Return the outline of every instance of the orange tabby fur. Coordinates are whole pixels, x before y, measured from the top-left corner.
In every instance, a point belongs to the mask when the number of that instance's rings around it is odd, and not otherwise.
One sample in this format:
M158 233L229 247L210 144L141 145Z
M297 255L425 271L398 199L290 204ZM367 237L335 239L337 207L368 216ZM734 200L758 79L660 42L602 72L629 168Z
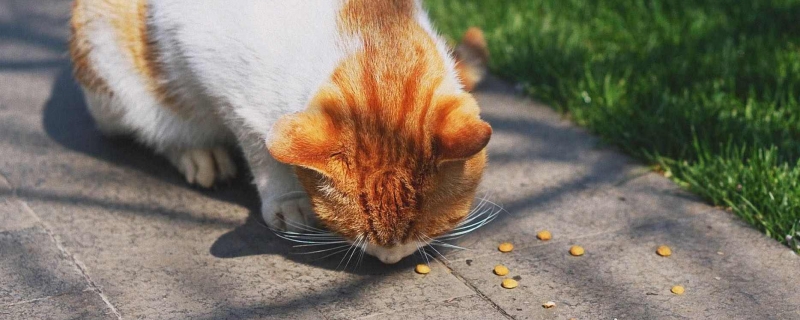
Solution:
M344 34L360 36L364 49L342 62L325 85L320 89L305 113L282 119L275 127L275 137L269 150L277 160L297 166L296 173L309 194L318 217L328 228L351 239L364 234L372 243L389 247L443 234L450 230L467 215L486 162L485 147L491 135L491 127L479 119L476 101L467 93L460 93L445 81L446 68L432 39L413 19L417 9L412 1L350 0L342 11L339 26ZM470 76L469 88L479 79Z
M269 151L277 160L296 166L296 173L309 194L318 217L330 229L350 239L364 234L372 243L389 247L443 234L450 230L467 215L486 162L485 147L491 137L491 127L479 119L477 102L469 94L460 91L457 84L447 80L447 67L430 35L414 21L418 9L412 0L348 0L341 12L338 27L342 34L360 38L364 49L341 62L325 85L317 92L306 112L282 119L275 127ZM177 114L192 113L191 106L183 106L168 93L154 44L147 39L147 0L102 0L103 9L136 71L163 106ZM70 47L76 78L89 90L113 94L92 66L89 56L92 47L84 30L86 25L92 22L92 14L81 4L86 0L75 0L71 25L73 32ZM473 28L468 31L462 44L456 50L456 70L465 89L471 90L482 76L488 56L481 31Z
M69 41L69 51L73 64L73 73L78 81L87 88L96 92L100 92L111 93L109 87L102 78L98 76L91 63L89 56L91 49L91 45L85 33L85 26L89 19L85 11L81 9L81 1L77 0L72 3L72 13L70 21L71 32L72 36Z
M99 5L94 2L84 5L84 0L75 0L73 4L71 21L72 35L69 45L70 54L73 60L75 77L85 87L96 92L102 92L113 94L103 79L97 75L92 66L89 57L89 53L92 49L85 31L86 25L101 16L110 24L117 35L121 46L126 52L137 74L146 81L147 89L158 99L162 106L167 107L177 115L186 116L191 112L191 106L183 106L170 94L163 77L158 54L155 44L150 39L147 28L147 0L102 0L103 13L99 14L90 10L96 10Z

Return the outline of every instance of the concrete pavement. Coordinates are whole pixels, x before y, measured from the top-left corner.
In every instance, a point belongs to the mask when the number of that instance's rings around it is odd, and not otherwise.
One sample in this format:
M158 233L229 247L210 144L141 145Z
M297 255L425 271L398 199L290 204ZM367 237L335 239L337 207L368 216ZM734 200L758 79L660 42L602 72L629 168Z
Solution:
M190 188L167 162L130 141L105 139L94 128L70 73L65 46L69 1L1 0L0 7L0 315L2 319L95 319L134 318L165 319L349 319L358 318L405 319L429 318L456 319L785 319L800 318L800 260L794 253L724 212L709 206L633 160L598 143L597 139L566 121L550 109L514 95L509 86L493 79L480 88L477 97L495 133L490 144L490 164L481 190L508 211L490 225L455 242L471 250L445 252L446 258L432 262L432 272L424 277L412 271L420 256L387 267L368 257L357 270L336 268L341 256L325 257L297 254L297 249L266 231L256 217L258 199L244 177L211 191ZM512 290L503 289L491 269L499 262L509 267L521 286ZM673 248L671 258L655 256L655 248L663 243ZM566 250L575 243L587 249L583 257L571 257ZM545 243L535 238L536 231L548 228L555 238ZM512 253L498 253L496 246L508 240L517 246ZM678 283L687 288L680 297L668 290ZM547 310L540 305L553 300L558 306Z

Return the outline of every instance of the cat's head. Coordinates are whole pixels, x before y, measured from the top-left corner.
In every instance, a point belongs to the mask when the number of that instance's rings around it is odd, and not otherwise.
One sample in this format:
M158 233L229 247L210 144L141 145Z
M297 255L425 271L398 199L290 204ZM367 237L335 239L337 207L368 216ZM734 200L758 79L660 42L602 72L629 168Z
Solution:
M457 68L439 41L419 23L421 5L415 1L384 1L350 0L342 10L339 25L342 36L359 44L357 51L342 61L311 101L306 111L284 117L274 126L268 146L270 153L279 161L295 166L295 172L308 194L318 219L330 230L363 247L365 251L386 263L394 263L416 251L419 246L453 230L468 214L486 163L485 148L492 134L491 126L480 119L477 101L461 87L471 87L478 78L463 76L465 68ZM470 65L479 62L485 64L485 42L480 31L467 32L464 50L475 50L468 57L479 57L465 62ZM462 73L460 84L456 73Z
M491 126L479 118L479 108L470 94L462 93L429 96L404 114L400 110L389 108L370 108L367 96L360 107L351 107L338 89L318 96L308 111L284 117L274 128L269 150L277 160L295 166L295 172L308 194L318 218L327 228L351 241L366 241L365 251L386 263L394 263L416 251L419 246L451 230L462 221L469 211L486 162L485 148L492 133ZM373 103L390 103L385 99L377 98Z

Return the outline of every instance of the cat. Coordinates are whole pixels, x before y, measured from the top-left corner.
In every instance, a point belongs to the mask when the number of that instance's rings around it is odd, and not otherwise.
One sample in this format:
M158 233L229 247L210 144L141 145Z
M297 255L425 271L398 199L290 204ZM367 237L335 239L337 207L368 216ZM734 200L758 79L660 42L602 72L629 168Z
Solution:
M436 34L419 0L340 0L316 1L218 0L75 0L72 7L70 50L75 76L82 88L88 109L101 133L108 135L130 135L168 159L190 183L206 187L235 176L238 170L228 151L237 144L243 151L260 196L264 221L275 230L302 232L318 223L386 263L394 263L416 251L419 246L453 229L468 214L486 163L486 148L493 128L480 118L477 102L468 92L484 76L488 54L482 32L472 27L451 55L445 42Z

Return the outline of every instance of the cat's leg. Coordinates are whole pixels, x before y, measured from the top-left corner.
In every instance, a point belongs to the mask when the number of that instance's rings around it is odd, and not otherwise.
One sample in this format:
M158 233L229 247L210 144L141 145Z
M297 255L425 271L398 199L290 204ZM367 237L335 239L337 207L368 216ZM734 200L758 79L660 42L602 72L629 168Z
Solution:
M226 140L233 140L222 125L220 121L213 121L210 114L203 118L183 119L157 103L153 97L145 96L135 102L125 103L125 96L115 95L108 90L92 90L84 87L83 90L88 110L94 119L98 129L107 136L132 135L164 156L180 171L188 183L208 188L216 182L231 179L237 174L237 168L226 146Z
M186 178L189 183L210 187L214 182L232 177L237 171L225 147L236 141L215 110L215 104L202 94L202 88L191 86L190 73L181 68L180 61L166 57L175 53L170 51L170 43L157 43L158 36L151 36L146 14L142 14L144 0L118 1L113 5L99 1L76 1L70 23L72 35L68 45L74 68L74 75L83 88L88 108L100 131L110 136L128 134L168 158Z
M227 148L220 146L221 147L189 149L180 148L170 149L163 153L171 163L182 173L189 184L197 184L204 187L209 188L217 181L222 181L230 179L236 176L237 170L235 163L230 156Z
M88 111L95 121L96 127L105 135L110 137L123 135L131 133L131 129L123 125L122 118L125 110L119 104L118 100L114 98L112 94L104 91L97 91L82 87Z
M262 215L265 221L272 227L281 230L300 232L307 232L316 228L318 222L307 193L303 189L290 166L280 163L272 159L275 163L269 170L270 172L256 179L257 184L262 201Z
M160 106L157 107L156 113L169 113L158 118L158 126L150 127L144 124L139 124L138 136L155 149L157 153L164 155L171 163L185 178L188 183L198 185L207 188L212 187L214 183L223 181L236 177L237 169L227 147L234 141L231 133L223 126L221 121L215 121L215 116L211 114L203 114L198 110L199 116L187 119L176 115Z
M300 183L291 166L278 162L269 153L263 139L255 134L238 134L241 145L251 169L252 174L261 199L262 216L265 222L273 229L298 232L308 232L317 226L318 222L307 194Z

